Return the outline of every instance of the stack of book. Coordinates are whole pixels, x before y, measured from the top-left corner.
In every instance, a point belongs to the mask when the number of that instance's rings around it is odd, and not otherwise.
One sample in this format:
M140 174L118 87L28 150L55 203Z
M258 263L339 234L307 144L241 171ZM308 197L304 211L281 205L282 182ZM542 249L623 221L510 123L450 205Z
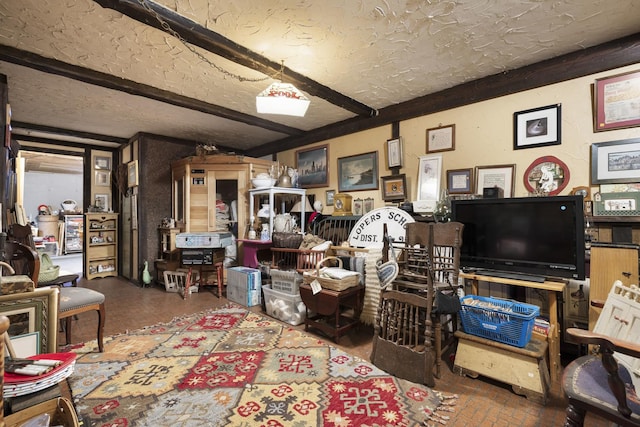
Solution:
M32 393L43 390L56 384L70 376L74 370L76 357L76 353L50 353L32 356L24 359L5 358L5 371L3 393L4 397L16 397Z

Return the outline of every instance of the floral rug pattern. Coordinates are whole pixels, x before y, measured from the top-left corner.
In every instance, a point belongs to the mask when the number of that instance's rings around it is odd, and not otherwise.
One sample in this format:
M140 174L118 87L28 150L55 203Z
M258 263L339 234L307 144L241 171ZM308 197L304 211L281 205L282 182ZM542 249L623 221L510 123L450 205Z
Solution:
M92 345L72 347L78 355L75 372L69 379L76 410L91 420L91 425L103 427L156 426L258 426L273 427L334 426L338 427L365 426L406 426L431 425L431 419L443 419L436 412L442 402L442 396L428 387L392 377L368 362L348 354L311 335L299 331L276 320L231 305L225 308L196 314L122 335L105 338L105 353L91 352Z

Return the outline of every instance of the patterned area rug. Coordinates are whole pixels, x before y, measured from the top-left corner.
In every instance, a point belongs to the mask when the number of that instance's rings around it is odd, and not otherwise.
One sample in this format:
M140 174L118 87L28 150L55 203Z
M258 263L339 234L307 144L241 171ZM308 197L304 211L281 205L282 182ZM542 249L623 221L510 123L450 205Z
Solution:
M105 353L88 352L96 346L88 345L71 349L78 355L75 373L68 379L77 411L91 420L91 426L125 427L130 426L263 426L267 427L290 426L423 426L442 422L446 417L434 412L439 408L445 411L447 398L425 386L398 379L385 373L369 363L328 345L317 337L301 332L276 320L248 311L242 307L231 305L222 309L204 312L122 335L105 338Z

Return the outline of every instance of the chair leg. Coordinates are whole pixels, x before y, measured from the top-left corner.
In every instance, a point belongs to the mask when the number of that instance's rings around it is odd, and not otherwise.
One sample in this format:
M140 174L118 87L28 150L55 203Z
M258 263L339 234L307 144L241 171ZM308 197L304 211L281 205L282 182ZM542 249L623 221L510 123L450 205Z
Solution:
M435 377L439 379L441 376L442 351L442 327L440 315L436 315L436 318L434 322L435 336L435 358L436 358L435 362L436 370Z
M73 316L69 316L64 319L65 321L65 333L66 343L68 346L71 342L71 324Z
M103 335L104 329L104 325L106 313L104 303L99 305L98 314L98 325L97 334L98 346L99 352L104 352Z
M222 296L224 284L224 269L222 263L217 263L216 266L217 279L218 291L218 298L221 298Z
M583 427L586 414L586 411L573 405L571 403L567 406L566 413L566 417L564 427Z

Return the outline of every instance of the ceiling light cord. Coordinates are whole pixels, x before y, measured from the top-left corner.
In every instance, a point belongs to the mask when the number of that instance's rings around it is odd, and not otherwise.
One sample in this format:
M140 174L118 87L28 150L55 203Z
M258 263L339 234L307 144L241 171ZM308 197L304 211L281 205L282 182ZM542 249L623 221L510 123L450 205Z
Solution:
M172 29L170 25L152 8L147 0L138 0L138 3L153 16L160 24L163 30L181 42L184 46L201 60L227 77L233 78L241 82L260 82L275 78L270 76L259 78L247 78L231 72L212 62L198 51L182 37L179 33ZM280 77L282 78L284 63L280 72Z

